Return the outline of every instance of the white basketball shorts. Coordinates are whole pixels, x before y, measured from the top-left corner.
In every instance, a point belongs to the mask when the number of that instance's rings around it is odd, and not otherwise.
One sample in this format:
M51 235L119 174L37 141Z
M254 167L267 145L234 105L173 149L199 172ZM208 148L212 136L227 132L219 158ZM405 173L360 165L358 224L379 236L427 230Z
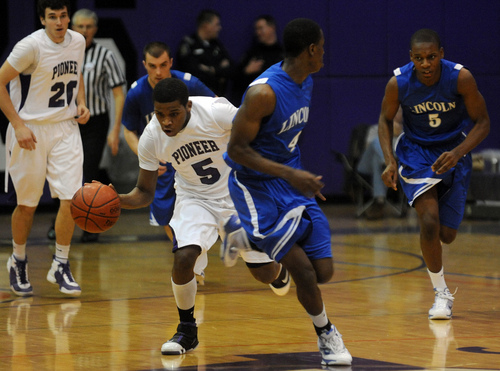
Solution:
M19 147L13 127L9 124L6 144L11 156L7 160L7 169L12 179L16 193L17 204L32 207L37 206L42 195L45 182L47 179L50 188L51 196L63 200L70 200L78 189L82 186L83 176L83 148L78 124L72 120L49 124L26 124L36 137L36 149L30 151Z
M208 262L207 253L216 242L219 236L223 236L223 231L224 223L228 220L230 216L236 213L233 203L229 195L223 199L210 200L198 198L194 198L192 195L178 194L176 200L174 212L170 225L174 232L177 246L173 249L191 245L200 246L202 251L196 262L194 270L195 274L200 274L206 267ZM266 263L274 261L266 254L258 251L252 251L250 252L242 252L241 255L244 261L250 263Z

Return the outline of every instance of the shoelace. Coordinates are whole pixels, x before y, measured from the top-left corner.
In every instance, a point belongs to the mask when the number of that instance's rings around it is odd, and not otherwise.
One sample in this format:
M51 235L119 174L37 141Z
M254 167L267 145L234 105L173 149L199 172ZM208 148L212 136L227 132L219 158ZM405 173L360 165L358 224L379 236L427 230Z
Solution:
M68 279L70 282L74 282L74 280L71 273L70 268L69 262L65 263L67 264L60 263L59 268L61 270L61 274L65 274Z
M458 290L458 286L453 294L447 289L443 291L437 291L437 294L439 298L445 299L449 300L454 301L454 296Z
M338 332L333 329L332 330L333 333L331 338L327 339L323 338L323 347L326 348L333 350L334 353L338 353L343 351L345 347L342 342L341 339L342 339L342 335Z
M26 261L22 262L17 261L16 263L18 274L18 276L22 284L24 284L28 283L27 276L26 265Z

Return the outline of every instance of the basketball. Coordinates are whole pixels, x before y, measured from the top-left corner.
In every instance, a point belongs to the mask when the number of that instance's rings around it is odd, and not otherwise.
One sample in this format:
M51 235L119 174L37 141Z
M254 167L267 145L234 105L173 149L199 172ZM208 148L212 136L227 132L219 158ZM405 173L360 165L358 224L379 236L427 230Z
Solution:
M90 233L101 233L111 228L119 218L121 211L120 201L117 192L112 188L101 183L86 183L73 196L71 204L71 215L77 225L82 229Z

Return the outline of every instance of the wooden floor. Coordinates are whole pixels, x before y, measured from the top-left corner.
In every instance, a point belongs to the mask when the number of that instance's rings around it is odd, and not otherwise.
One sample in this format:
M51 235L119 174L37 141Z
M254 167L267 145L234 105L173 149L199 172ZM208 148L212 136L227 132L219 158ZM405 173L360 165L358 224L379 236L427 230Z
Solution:
M10 293L5 263L12 251L10 240L10 213L0 214L0 318L0 370L322 370L312 322L296 299L294 285L286 297L276 297L268 287L255 281L241 260L233 268L224 268L218 257L218 244L212 248L204 286L199 286L195 314L198 321L200 344L196 350L180 357L162 356L159 347L175 333L178 317L170 283L172 259L171 246L160 229L149 226L146 211L124 212L116 226L102 235L98 244L79 243L81 232L76 230L70 255L72 271L83 292L79 299L67 298L45 279L55 247L45 235L55 212L37 212L28 248L30 280L34 288L34 297L18 299ZM447 282L452 292L457 288L453 319L449 321L429 321L426 314L433 302L433 291L419 251L418 229L413 210L406 219L390 218L375 222L355 218L352 206L327 204L324 208L331 222L333 251L336 259L336 274L331 282L321 287L329 317L343 335L344 341L354 358L352 367L337 367L345 370L500 370L500 221L465 220L456 242L445 248L445 265Z

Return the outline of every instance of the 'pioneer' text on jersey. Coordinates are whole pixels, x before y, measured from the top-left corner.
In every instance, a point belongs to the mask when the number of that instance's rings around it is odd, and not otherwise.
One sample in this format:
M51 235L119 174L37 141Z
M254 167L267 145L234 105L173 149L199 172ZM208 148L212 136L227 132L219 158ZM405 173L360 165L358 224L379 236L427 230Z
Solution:
M196 141L183 145L172 154L172 157L176 160L177 164L179 164L184 161L195 156L203 154L212 152L219 151L219 147L218 147L216 142L212 140L199 140L201 141Z
M77 75L79 70L78 69L78 62L76 61L64 61L53 67L53 71L52 80L56 77L67 74L72 74Z

